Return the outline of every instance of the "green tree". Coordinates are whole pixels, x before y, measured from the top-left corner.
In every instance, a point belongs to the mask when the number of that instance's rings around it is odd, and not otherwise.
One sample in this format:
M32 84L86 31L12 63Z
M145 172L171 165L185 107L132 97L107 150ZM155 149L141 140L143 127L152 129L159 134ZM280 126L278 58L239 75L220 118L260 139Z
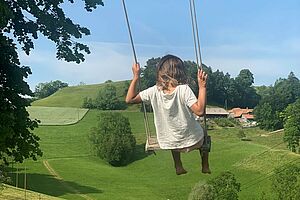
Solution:
M257 105L254 110L255 118L256 122L257 120L258 125L261 129L268 130L276 130L282 128L282 120L280 117L280 112L277 111L273 109L272 105L269 103L265 102L265 103Z
M25 108L29 106L29 102L23 96L34 96L30 90L28 85L24 80L31 72L30 68L26 66L20 66L16 46L14 40L20 44L22 50L28 55L34 47L34 41L38 36L43 35L47 38L55 43L57 49L56 58L71 61L78 63L85 60L83 52L90 53L88 46L75 41L85 35L89 35L90 31L86 28L74 23L70 18L66 17L61 6L64 0L52 1L18 0L1 0L0 3L0 63L0 99L1 103L0 114L0 131L0 159L5 161L8 156L13 158L16 161L21 162L26 158L30 157L34 159L39 155L42 155L38 142L39 138L29 131L37 127L37 121L29 119L28 114ZM86 10L91 11L99 5L103 5L102 0L84 0ZM70 4L75 2L73 0L69 0Z
M253 75L249 69L242 69L238 75L235 79L238 83L244 87L249 87L254 83L254 79Z
M120 113L116 113L105 112L100 115L99 120L98 127L93 129L89 137L95 154L106 161L110 164L114 166L120 166L128 164L131 160L134 152L136 141L134 136L131 131L130 124L128 118L124 117Z
M254 82L254 77L252 73L251 73L249 69L242 69L239 74L235 79L237 92L238 93L236 97L238 99L235 106L246 107L254 108L258 103L259 101L259 97L257 94L255 89L252 85Z
M31 72L29 67L19 67L20 63L16 52L16 48L12 40L0 34L0 106L0 158L7 164L7 157L12 157L16 161L21 162L26 158L32 157L36 161L36 157L42 155L38 142L39 138L29 131L38 126L37 120L30 120L29 115L25 108L30 103L23 96L27 95L32 96L34 95L30 90L28 85L24 80Z
M93 109L97 108L96 107L96 106L92 98L88 97L85 97L83 101L82 108Z
M274 94L276 97L276 102L274 102L274 108L277 110L282 111L290 104L296 101L300 96L300 82L298 78L296 77L295 76L293 72L291 72L288 76L288 78L286 79L281 78L276 81L274 85Z
M237 104L238 106L238 101L237 99L239 95L238 92L237 87L238 87L233 77L232 79L228 73L225 76L225 85L224 85L226 93L225 104L226 107L236 107Z
M68 87L68 84L63 82L59 80L55 80L57 81L52 81L43 83L39 83L35 88L35 97L39 98L39 99L47 97L53 94L60 89L66 87Z
M159 57L157 58L152 58L147 60L146 65L146 66L141 69L141 89L143 90L150 87L155 85L156 83L156 67L159 62L161 58Z
M230 172L223 172L218 176L210 180L205 184L201 184L201 183L196 184L189 196L189 200L237 200L238 198L238 194L241 190L240 189L240 185L235 178L234 174Z
M214 193L216 197L215 199L218 200L237 200L238 198L238 194L241 190L240 189L240 185L235 178L234 174L233 174L230 172L224 172L220 174L220 175L213 179L208 182L210 184L211 184L214 189Z
M107 84L103 87L105 88L100 89L100 90L95 100L95 107L101 110L113 110L124 109L126 105L125 102L121 102L118 97L117 94L117 90L115 86L111 84Z
M264 99L265 97L270 95L272 91L273 87L271 86L267 86L263 85L261 86L255 86L255 87L257 94L262 98L260 99Z
M198 67L197 69L197 64L193 61L184 61L184 65L186 70L187 78L188 85L189 85L195 94L197 97L198 95L198 88L197 75ZM214 102L213 98L214 94L212 89L214 84L211 74L212 76L212 71L211 67L208 67L204 64L202 64L203 70L208 74L207 87L207 98L209 102Z
M254 111L258 125L262 128L268 130L274 130L278 129L283 128L283 120L280 115L286 108L290 104L295 102L300 96L300 82L291 71L287 79L280 78L275 82L274 86L270 86L261 93L262 98L257 106ZM263 108L267 107L266 112Z
M207 100L210 104L214 104L222 106L235 107L235 106L248 107L252 108L257 105L259 99L259 95L257 94L255 89L252 85L254 81L253 75L250 70L246 69L241 70L239 75L235 79L230 77L230 74L226 73L226 74L219 70L213 71L212 68L207 66L204 63L202 66L204 70L208 75L207 86ZM142 76L141 83L142 81L142 90L152 86L156 84L156 66L159 62L161 58L152 58L147 61L146 66L142 70L141 76ZM198 68L196 63L192 61L184 61L184 64L187 76L187 81L189 85L196 95L198 95L197 72Z
M300 189L299 191L300 185L300 167L295 164L288 164L281 167L277 168L276 167L274 174L272 178L272 188L278 200L293 200L300 199Z
M284 141L288 143L287 144L288 147L291 151L300 153L300 142L299 144L300 138L300 99L299 99L294 103L289 105L285 110L283 116L284 114Z

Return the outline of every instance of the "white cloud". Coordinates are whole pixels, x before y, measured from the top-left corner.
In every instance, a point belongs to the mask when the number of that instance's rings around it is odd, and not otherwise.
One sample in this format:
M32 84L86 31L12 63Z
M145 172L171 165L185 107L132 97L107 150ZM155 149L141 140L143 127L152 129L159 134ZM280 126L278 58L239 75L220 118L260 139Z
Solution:
M21 53L20 58L22 64L31 66L33 73L28 80L32 90L37 83L53 80L61 80L67 82L72 85L75 85L82 81L88 84L102 83L107 80L126 80L130 79L132 75L131 68L133 61L132 51L129 44L115 43L89 42L88 44L92 53L86 56L86 61L80 64L58 61L55 57L55 51L51 50L34 50L29 57ZM203 47L203 59L204 63L212 67L214 70L219 69L226 73L229 72L233 77L237 75L241 69L248 68L254 75L256 85L266 84L267 85L273 84L275 80L281 77L286 77L290 71L294 71L296 76L300 78L300 62L295 55L300 55L299 42L300 40L293 40L285 41L282 45L275 47L275 45L271 47L256 44L244 45L228 45ZM147 44L143 45L137 44L136 46L139 62L143 66L148 59L152 57L158 57L168 53L174 54L179 56L186 60L188 59L193 60L193 47L177 47L150 45Z

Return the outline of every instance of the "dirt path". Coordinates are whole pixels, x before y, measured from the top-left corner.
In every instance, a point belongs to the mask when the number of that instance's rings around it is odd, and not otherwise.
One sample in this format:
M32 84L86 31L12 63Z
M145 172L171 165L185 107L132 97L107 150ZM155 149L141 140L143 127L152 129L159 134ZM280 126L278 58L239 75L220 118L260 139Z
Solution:
M285 130L284 129L280 129L278 130L274 130L276 131L269 132L265 134L261 134L262 137L267 137L275 133L281 132Z
M59 180L60 182L64 187L78 195L87 200L93 200L92 198L84 194L82 194L76 189L72 187L65 182L64 181L62 177L52 168L48 161L49 160L43 160L43 163L45 167L49 172L52 176L53 175L55 179Z

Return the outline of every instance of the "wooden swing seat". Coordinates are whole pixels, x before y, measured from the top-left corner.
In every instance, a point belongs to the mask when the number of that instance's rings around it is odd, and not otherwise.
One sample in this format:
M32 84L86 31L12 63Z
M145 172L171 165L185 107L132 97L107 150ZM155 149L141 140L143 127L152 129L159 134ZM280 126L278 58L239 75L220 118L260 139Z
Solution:
M160 150L160 147L157 140L156 136L152 136L148 137L146 141L145 150L146 152L151 151Z

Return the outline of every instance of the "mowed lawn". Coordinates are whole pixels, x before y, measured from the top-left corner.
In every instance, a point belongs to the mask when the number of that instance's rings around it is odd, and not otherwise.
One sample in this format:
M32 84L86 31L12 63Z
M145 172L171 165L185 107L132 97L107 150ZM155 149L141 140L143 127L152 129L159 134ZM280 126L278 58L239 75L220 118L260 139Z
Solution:
M38 193L27 190L22 189L20 188L16 188L9 185L3 185L3 189L4 190L0 191L0 199L5 200L16 200L25 199L24 197L26 196L26 199L34 200L42 200L40 199L47 200L61 200L63 199Z
M281 141L282 133L265 137L260 136L266 132L256 129L244 129L247 135L253 141L242 141L236 137L238 130L234 128L209 131L213 141L210 160L212 175L205 175L200 172L200 161L199 152L195 151L182 156L184 166L188 171L187 175L176 176L172 161L170 151L156 151L157 155L149 155L144 152L145 137L142 113L138 112L121 112L130 119L132 130L137 140L137 147L135 157L132 163L124 167L113 167L92 155L88 138L91 128L97 126L97 117L100 111L90 110L84 118L77 124L68 126L42 126L34 131L41 139L40 143L45 155L36 162L28 161L22 165L14 166L19 168L19 185L22 186L25 166L27 170L27 186L34 191L54 196L69 199L86 199L135 200L154 200L180 200L187 199L192 187L199 181L204 182L224 171L230 171L234 173L237 179L242 185L239 199L258 199L263 191L271 196L270 180L268 179L274 168L283 164L297 161L300 157L287 151ZM15 182L16 168L11 170L14 174L13 179ZM277 143L276 148L272 148Z
M31 106L26 108L29 113L31 119L36 119L40 120L40 125L68 125L77 123L77 122L83 118L88 111L88 109L79 108L61 107L51 107L35 106Z

